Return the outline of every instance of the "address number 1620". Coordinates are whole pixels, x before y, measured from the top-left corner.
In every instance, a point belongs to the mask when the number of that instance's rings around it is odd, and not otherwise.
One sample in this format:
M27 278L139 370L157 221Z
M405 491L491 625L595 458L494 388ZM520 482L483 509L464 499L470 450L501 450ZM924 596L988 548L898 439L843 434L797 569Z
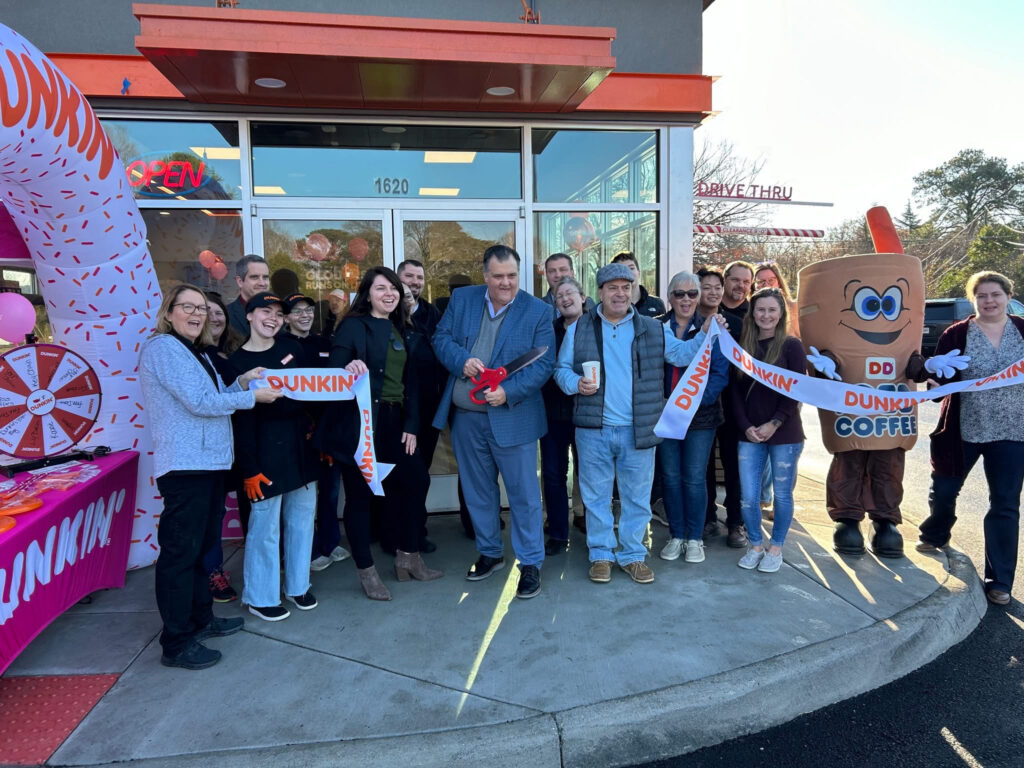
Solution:
M409 192L409 180L406 178L399 178L395 177L387 178L381 178L379 177L374 179L373 184L377 194L394 195L407 195Z

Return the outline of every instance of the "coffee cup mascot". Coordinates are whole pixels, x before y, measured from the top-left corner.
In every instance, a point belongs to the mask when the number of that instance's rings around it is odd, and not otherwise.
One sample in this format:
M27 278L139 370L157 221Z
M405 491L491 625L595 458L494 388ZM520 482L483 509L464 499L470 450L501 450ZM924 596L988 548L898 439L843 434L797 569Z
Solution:
M809 365L824 377L896 392L914 389L908 376L923 366L936 376L951 375L953 366L961 370L967 363L959 353L923 360L919 352L923 326L925 290L921 259L904 253L886 208L877 206L866 214L876 253L846 256L809 265L798 272L800 323ZM867 416L844 414L818 409L824 445L833 456L826 482L826 508L835 525L832 541L837 552L855 555L865 553L864 540L859 524L867 515L873 522L872 550L877 556L895 558L903 555L903 539L897 527L901 522L905 452L916 444L918 429L916 404L897 412Z

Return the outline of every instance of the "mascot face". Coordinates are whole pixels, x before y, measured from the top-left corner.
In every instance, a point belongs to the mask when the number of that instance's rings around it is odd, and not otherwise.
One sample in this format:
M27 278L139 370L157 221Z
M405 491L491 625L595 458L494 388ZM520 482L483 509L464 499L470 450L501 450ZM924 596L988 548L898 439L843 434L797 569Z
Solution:
M896 343L911 324L905 299L911 292L909 280L899 276L895 284L877 287L854 277L846 283L843 289L843 306L839 325L856 335L868 344L885 347Z

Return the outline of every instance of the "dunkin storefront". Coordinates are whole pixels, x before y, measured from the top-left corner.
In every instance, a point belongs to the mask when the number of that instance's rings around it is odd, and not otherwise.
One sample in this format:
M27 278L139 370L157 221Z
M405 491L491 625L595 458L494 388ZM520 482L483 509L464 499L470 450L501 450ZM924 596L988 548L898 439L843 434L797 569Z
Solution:
M183 280L220 293L227 303L235 298L234 264L244 253L261 253L270 264L273 288L282 293L298 290L323 300L333 287L353 291L366 268L418 258L425 266L429 301L448 296L450 283L482 282L480 255L495 241L513 245L523 257L522 288L542 296L547 290L541 264L550 253L572 254L577 275L593 296L596 270L621 250L637 254L648 290L662 290L672 272L691 266L693 129L711 112L711 78L701 75L701 13L710 0L522 2L518 0L394 0L390 1L256 0L124 4L107 18L78 24L81 6L73 0L53 0L45 16L22 2L7 10L5 23L48 54L88 98L120 155L147 228L150 249L161 288ZM454 482L435 482L430 503L436 510L456 505ZM439 449L431 472L440 477L455 471L450 447ZM6 260L4 279L33 280ZM540 12L541 24L517 20Z

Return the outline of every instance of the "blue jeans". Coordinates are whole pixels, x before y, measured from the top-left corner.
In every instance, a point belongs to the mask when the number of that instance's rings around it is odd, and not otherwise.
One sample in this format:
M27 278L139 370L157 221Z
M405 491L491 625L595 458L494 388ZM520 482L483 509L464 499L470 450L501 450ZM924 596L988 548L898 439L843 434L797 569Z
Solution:
M715 429L690 429L683 440L667 439L660 444L657 455L663 483L663 500L671 536L678 539L701 540L707 503L706 468L715 436Z
M979 458L983 458L983 467L989 489L989 508L984 518L985 548L985 588L1011 591L1017 562L1019 526L1019 509L1021 492L1024 485L1024 441L996 441L988 443L975 443L963 442L964 468L962 476L956 477L933 475L929 497L930 515L920 526L922 539L939 547L949 542L951 530L957 518L955 514L957 497L967 477Z
M499 471L503 477L510 508L511 538L513 550L521 565L542 566L544 558L543 511L536 474L537 456L537 442L533 441L520 445L505 447L499 446L493 435L487 413L457 410L452 423L452 441L466 502L475 532L477 548L480 554L495 558L503 557L504 548L500 527L500 493L497 480Z
M285 580L285 594L292 596L302 596L310 587L310 561L316 502L316 483L314 482L277 496L253 503L245 545L243 602L251 606L262 607L278 606L281 602L280 558L281 554L280 540L282 527Z
M655 448L638 449L634 447L634 429L631 425L620 427L586 428L576 427L576 443L580 458L580 486L587 517L587 539L590 561L616 561L623 566L646 558L647 552L643 539L651 518L650 495L654 471ZM611 505L613 483L617 480L621 507L617 542Z
M540 438L544 500L546 506L549 534L551 539L559 541L567 541L569 537L567 480L568 476L570 447L573 441L575 428L572 422L565 422L550 420L548 426L548 432Z
M762 478L761 491L761 503L765 505L770 505L773 501L773 492L772 488L773 482L773 478L771 461L770 458L766 461L764 473Z
M765 464L770 457L773 472L774 510L771 545L782 547L793 518L793 490L797 474L797 464L804 443L773 445L740 441L738 448L738 458L741 487L741 509L750 544L759 547L763 540L761 524L762 517L760 509L761 487Z

